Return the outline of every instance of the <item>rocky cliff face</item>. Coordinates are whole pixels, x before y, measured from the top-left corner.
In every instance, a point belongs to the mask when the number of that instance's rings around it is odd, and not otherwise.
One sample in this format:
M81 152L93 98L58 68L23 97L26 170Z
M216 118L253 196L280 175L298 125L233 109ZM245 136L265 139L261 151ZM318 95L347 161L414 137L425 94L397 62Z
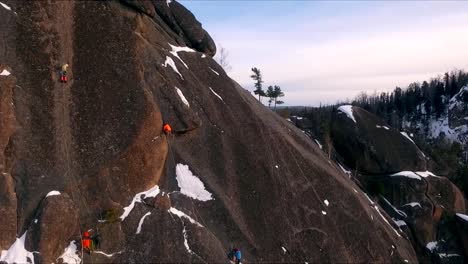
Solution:
M156 262L224 262L226 250L233 246L241 248L247 262L417 262L416 255L410 242L382 210L359 191L357 186L330 161L316 145L299 130L267 109L228 76L212 58L216 50L212 39L190 12L176 1L35 1L26 3L2 0L0 8L0 34L4 40L0 45L0 70L12 73L0 75L0 191L0 242L1 260L9 263L90 262L123 262L127 263ZM100 234L101 246L89 254L81 254L80 233L87 230ZM60 65L69 63L68 84L58 82ZM171 123L174 133L168 137L161 132L163 123Z
M333 145L336 150L338 159L354 172L353 178L369 195L377 200L401 231L411 240L420 262L447 263L462 263L468 256L466 249L466 236L458 231L467 223L466 209L468 204L460 190L445 177L441 177L427 171L427 157L418 147L409 135L390 127L376 116L358 107L350 106L340 106L336 112L332 123L331 130Z

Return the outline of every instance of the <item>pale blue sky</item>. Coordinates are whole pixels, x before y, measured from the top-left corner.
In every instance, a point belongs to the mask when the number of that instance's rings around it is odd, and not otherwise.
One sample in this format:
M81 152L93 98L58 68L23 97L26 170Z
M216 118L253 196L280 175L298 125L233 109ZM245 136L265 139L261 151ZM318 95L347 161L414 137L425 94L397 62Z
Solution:
M228 74L249 90L253 90L253 84L249 77L251 67L256 66L262 70L266 85L280 84L286 94L285 101L290 105L317 105L321 103L331 103L353 97L361 91L391 91L396 85L405 86L411 82L423 80L453 69L468 69L468 2L428 1L360 1L217 1L187 0L180 2L190 9L219 45L224 46L229 52L229 60L233 69Z

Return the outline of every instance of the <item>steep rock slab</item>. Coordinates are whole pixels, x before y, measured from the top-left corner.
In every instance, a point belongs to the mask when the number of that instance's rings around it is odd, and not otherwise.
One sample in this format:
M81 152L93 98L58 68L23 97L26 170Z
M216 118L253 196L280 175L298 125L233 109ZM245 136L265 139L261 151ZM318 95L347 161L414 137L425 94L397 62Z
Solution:
M426 164L424 155L413 142L398 131L389 127L378 117L358 107L353 106L348 108L352 114L352 118L342 111L338 110L335 114L332 122L331 133L334 146L336 150L344 159L347 166L366 174L382 174L408 170L426 170Z

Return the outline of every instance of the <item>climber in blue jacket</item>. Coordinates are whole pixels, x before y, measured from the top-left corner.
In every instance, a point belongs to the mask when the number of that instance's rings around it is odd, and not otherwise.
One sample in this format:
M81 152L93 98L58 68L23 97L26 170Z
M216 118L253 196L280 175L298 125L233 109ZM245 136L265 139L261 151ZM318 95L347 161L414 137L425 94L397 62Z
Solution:
M241 251L237 248L235 248L229 251L227 256L230 261L234 263L239 264L241 263L241 256L242 258Z

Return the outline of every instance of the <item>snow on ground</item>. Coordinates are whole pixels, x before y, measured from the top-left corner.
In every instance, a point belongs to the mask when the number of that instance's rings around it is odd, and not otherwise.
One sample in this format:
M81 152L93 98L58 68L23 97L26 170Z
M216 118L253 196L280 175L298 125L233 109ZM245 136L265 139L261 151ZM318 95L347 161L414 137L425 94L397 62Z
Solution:
M323 147L316 138L315 140L314 138L315 143L316 142L320 149L323 149Z
M196 225L200 227L203 227L203 225L202 225L198 222L183 212L173 207L172 207L167 211L170 213L176 215L180 218L184 218L188 219L191 223Z
M409 206L413 207L420 206L418 207L422 208L421 204L417 202L413 202L405 204L402 206Z
M459 92L452 97L449 102L450 102L449 106L449 110L451 110L455 107L464 103L459 100L458 101L458 97L460 97L463 93L468 92L468 86L464 86L466 87L461 88Z
M352 106L350 105L343 105L338 108L338 111L342 111L340 112L345 113L348 117L348 118L352 119L355 123L357 123L355 118L353 114Z
M190 171L188 165L179 164L176 165L176 177L178 184L179 188L181 189L181 193L187 196L201 201L205 201L212 200L212 194L206 190L204 185L202 181Z
M141 232L142 224L143 224L146 217L152 214L150 213L152 212L150 212L146 213L140 220L137 228L136 234L140 234Z
M124 208L124 212L120 217L121 220L123 221L129 214L133 209L135 205L136 202L140 203L144 200L143 199L150 197L155 197L159 194L160 190L158 185L155 185L155 186L148 190L143 192L137 193L134 197L130 205Z
M327 212L322 210L321 212L323 215L327 215Z
M209 67L211 71L215 73L215 74L219 76L220 74L216 71L210 67Z
M184 104L188 107L190 107L190 105L186 98L182 92L178 87L175 87L177 93Z
M185 47L175 46L168 43L170 46L172 50L169 52L181 61L184 66L188 69L190 69L189 68L185 62L179 57L178 52L194 52L196 51L188 47Z
M206 54L202 54L201 57L202 58L206 58Z
M433 241L428 243L427 242L426 248L430 250L431 252L437 248L437 241Z
M324 204L327 206L329 206L329 202L326 198L326 200L324 200Z
M64 253L57 259L60 259L61 258L63 263L72 264L79 264L81 263L81 259L79 255L78 247L76 243L76 241L71 241L68 247L66 249L65 247Z
M58 191L53 190L55 191L50 191L46 196L46 197L58 195L60 195L62 194Z
M468 223L468 215L463 214L459 213L456 213L456 215L465 221L467 221Z
M390 130L390 128L386 126L382 126L376 125L376 128L382 128L386 130Z
M421 177L419 176L415 173L411 171L403 171L390 175L392 177L405 177L413 179L421 180Z
M223 98L218 94L210 87L209 88L213 94L219 98L220 100L224 102Z
M178 70L173 59L168 56L166 56L166 59L164 64L161 64L165 67L169 66L168 65L183 79L184 79L180 72Z
M411 138L406 132L400 132L403 136L410 140L414 145L415 143Z
M171 0L166 0L166 3L169 8L169 4L173 1Z
M351 171L347 170L339 163L337 163L338 165L345 174L347 174L351 179Z
M9 76L11 74L8 70L4 69L3 70L0 74L0 76Z
M11 8L7 5L1 2L0 1L0 5L6 9L10 11L11 11Z
M34 259L33 252L30 252L25 249L25 242L27 231L19 238L16 238L16 240L11 246L8 250L2 250L1 254L0 259L1 262L12 263L30 263L34 264Z

